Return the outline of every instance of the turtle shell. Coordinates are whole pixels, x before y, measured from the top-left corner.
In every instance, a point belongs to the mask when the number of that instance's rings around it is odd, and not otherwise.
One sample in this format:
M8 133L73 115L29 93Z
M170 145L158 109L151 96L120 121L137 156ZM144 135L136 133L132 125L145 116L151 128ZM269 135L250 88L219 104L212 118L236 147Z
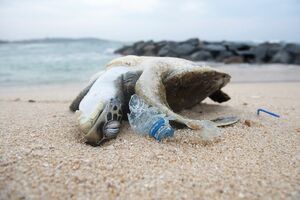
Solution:
M212 69L206 68L202 70L201 70L182 71L178 70L171 73L166 77L163 81L166 91L166 95L167 101L171 109L177 112L183 109L189 108L194 106L208 97L218 91L227 84L230 80L231 76L225 73L216 71Z

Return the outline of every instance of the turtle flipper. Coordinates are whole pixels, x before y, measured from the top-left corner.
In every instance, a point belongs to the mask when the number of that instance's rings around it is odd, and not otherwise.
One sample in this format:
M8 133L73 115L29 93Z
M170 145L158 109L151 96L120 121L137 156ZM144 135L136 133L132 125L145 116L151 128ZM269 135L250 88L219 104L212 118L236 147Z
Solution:
M218 90L212 94L208 97L211 97L209 98L216 102L220 103L225 102L229 100L230 100L230 96L222 91L223 90Z
M71 111L76 112L74 111L79 110L79 105L82 100L87 93L88 93L90 89L93 85L95 81L93 81L93 82L83 89L72 102L69 107Z
M209 121L215 122L213 123L217 124L215 125L219 127L228 126L238 122L240 119L239 117L235 116L229 116L225 117L219 117L215 119Z

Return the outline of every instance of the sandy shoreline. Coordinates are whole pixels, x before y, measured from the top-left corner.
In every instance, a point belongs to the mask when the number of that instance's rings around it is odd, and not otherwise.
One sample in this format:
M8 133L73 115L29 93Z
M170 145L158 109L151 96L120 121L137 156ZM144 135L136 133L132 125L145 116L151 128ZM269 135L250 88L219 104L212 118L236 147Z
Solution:
M300 199L300 82L294 83L239 83L229 84L225 89L233 99L227 103L219 105L209 100L191 110L183 111L183 114L200 119L209 119L222 115L237 115L241 117L241 122L233 126L222 129L224 133L223 139L212 144L204 145L197 136L197 131L183 130L177 131L175 138L159 143L150 138L142 137L132 133L128 123L124 123L121 133L117 139L95 148L84 144L77 126L76 115L68 111L68 105L72 99L82 87L82 85L55 86L26 88L0 88L0 128L1 132L0 149L0 199L16 199L20 198L31 199L64 199L68 198L81 199L134 199L139 198L154 199L265 199L269 198L280 199ZM261 107L279 113L282 117L278 119L264 114L259 117L255 115L256 110ZM250 122L250 126L245 123L245 119ZM30 98L37 102L29 103Z

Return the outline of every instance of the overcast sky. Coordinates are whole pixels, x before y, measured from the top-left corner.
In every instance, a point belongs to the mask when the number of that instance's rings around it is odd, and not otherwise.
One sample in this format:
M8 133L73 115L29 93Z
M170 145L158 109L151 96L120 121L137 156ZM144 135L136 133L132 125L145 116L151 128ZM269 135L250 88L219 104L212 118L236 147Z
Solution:
M149 39L160 40L164 39L177 40L182 40L193 37L197 37L204 40L238 40L257 41L274 40L293 41L300 42L300 0L0 0L0 39L7 39L11 40L22 39L52 37L94 37L108 39L127 41L145 40Z

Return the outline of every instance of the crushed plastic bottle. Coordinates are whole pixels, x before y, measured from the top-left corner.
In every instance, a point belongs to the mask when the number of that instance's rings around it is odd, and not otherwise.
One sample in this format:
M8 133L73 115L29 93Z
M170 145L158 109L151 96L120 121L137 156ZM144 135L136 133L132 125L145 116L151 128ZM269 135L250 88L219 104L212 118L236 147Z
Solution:
M131 96L129 103L130 114L129 112L128 117L128 119L131 126L134 130L136 132L143 135L148 135L153 137L160 142L163 138L170 137L174 136L174 129L170 126L169 122L169 118L159 112L157 108L153 107L151 107L144 102L138 95L135 94Z

